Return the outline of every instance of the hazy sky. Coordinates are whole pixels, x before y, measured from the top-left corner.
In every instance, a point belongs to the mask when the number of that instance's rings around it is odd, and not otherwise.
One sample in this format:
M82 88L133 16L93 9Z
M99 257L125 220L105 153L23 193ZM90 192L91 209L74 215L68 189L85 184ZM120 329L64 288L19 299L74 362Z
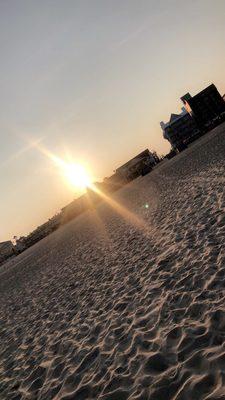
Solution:
M179 98L188 91L194 94L212 82L216 84L221 93L225 93L225 22L225 0L87 0L34 0L0 0L0 45L1 51L0 74L0 181L1 185L0 240L10 239L15 235L27 233L77 196L50 160L35 148L30 146L31 141L41 140L41 144L62 158L66 151L71 153L75 161L86 161L97 180L111 174L116 167L147 147L161 153L169 151L168 143L163 139L159 124L160 120L168 121L171 112L179 112L181 105Z

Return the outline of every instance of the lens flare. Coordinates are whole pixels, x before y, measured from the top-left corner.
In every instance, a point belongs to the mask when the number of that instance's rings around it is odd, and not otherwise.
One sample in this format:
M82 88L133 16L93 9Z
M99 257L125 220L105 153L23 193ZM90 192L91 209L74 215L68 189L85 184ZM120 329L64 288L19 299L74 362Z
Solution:
M84 189L90 186L91 184L91 179L88 173L84 167L80 164L71 163L64 163L63 166L63 173L70 184L80 189Z
M87 169L80 163L74 163L71 156L67 155L66 159L61 158L47 149L40 141L42 140L35 141L29 137L23 136L23 139L27 142L29 147L33 147L41 153L52 161L54 165L58 168L60 173L71 186L79 190L82 190L86 188L91 186L92 178Z

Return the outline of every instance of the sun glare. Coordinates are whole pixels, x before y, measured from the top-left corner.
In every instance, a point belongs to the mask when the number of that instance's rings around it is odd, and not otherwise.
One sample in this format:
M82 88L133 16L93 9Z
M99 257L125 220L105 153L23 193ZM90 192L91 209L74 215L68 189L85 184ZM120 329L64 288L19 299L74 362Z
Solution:
M86 167L80 163L76 163L72 162L72 157L67 154L66 159L61 158L56 155L47 149L44 145L40 143L40 139L37 143L27 137L26 139L30 147L34 147L44 155L50 159L60 171L66 181L73 187L79 190L82 190L88 187L93 187L91 175Z
M73 186L79 189L84 189L90 186L91 184L91 179L86 169L80 164L71 163L70 165L69 163L64 165L63 170L65 176L68 182Z

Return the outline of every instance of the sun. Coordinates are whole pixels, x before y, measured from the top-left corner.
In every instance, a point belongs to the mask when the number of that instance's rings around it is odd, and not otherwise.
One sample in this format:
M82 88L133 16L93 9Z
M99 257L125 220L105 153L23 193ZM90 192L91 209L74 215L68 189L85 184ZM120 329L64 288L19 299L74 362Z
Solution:
M91 179L89 174L83 165L75 163L65 163L63 170L65 176L68 182L73 186L81 190L91 186Z

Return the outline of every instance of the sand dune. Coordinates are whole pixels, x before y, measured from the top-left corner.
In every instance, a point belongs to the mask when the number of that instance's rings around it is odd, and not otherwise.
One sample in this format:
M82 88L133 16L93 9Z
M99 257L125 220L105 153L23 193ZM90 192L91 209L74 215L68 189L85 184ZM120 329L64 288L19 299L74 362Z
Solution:
M52 399L149 400L220 400L225 398L225 252L224 248L225 232L225 160L225 126L221 126L203 138L177 157L161 165L146 177L139 179L116 194L113 200L121 205L116 211L112 205L102 204L94 211L84 214L3 266L0 273L0 399L29 399L48 400ZM124 208L130 211L122 216Z

